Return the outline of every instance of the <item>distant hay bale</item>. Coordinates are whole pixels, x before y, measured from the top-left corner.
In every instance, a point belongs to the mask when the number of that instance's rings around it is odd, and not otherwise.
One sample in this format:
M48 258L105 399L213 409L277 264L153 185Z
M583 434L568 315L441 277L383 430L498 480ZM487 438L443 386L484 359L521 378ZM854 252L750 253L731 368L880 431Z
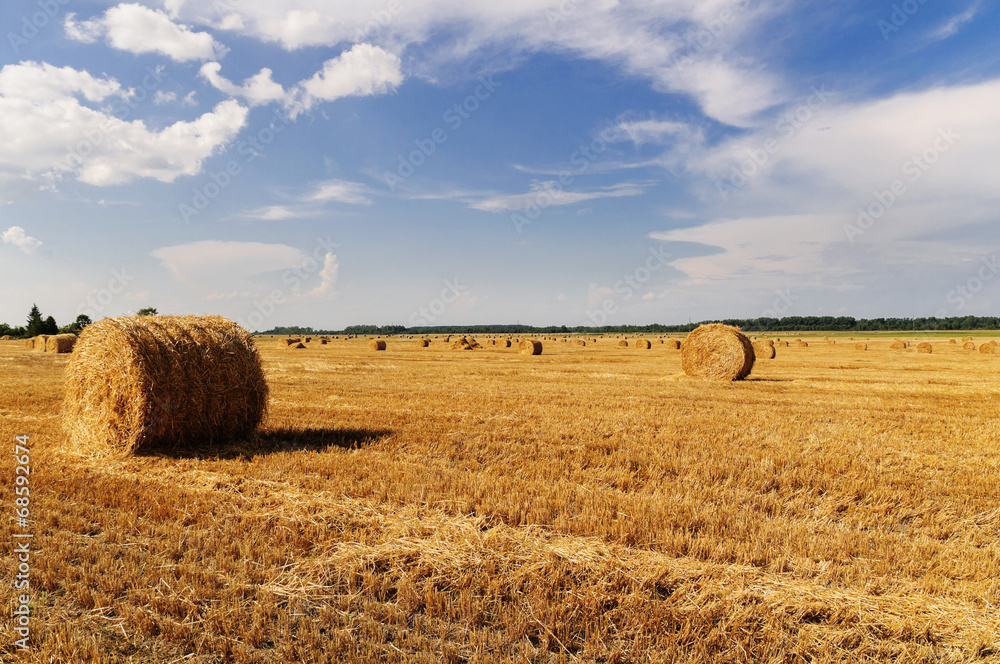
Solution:
M307 343L311 343L312 339L312 337L305 337L304 342Z
M519 347L519 353L525 355L541 355L543 348L541 341L525 339L520 342Z
M327 339L320 339L320 344L323 345L327 345L329 342L329 340Z
M893 341L890 345L890 349L895 350L901 350L907 348L907 343L904 341L898 339Z
M956 340L952 338L953 339L949 339L948 344L953 345L957 345L957 344Z
M45 351L51 353L71 353L77 341L77 335L73 334L60 334L48 337Z
M300 343L302 339L298 338L287 338L283 340L285 344L285 345L289 346Z
M628 347L629 345L628 341L626 340L621 340L618 345L620 346L618 347Z
M796 346L801 347L808 347L809 344L801 339L797 339L795 343L796 343Z
M83 329L66 370L63 420L72 446L102 454L125 455L147 446L201 442L216 443L253 434L265 416L268 400L268 388L253 339L242 327L220 316L159 316L155 315L105 319Z
M990 343L985 343L980 345L978 350L980 354L995 354L996 346Z
M677 350L681 348L681 342L677 340L673 339L665 340L665 347L668 349Z
M775 343L779 347L787 347L789 346L789 342L782 340L780 340Z
M968 342L972 342L973 340L973 338L971 336L967 336L962 339L963 343Z
M512 343L510 339L503 339L498 341L498 346L507 348L511 347Z
M574 344L579 346L584 347L588 344L587 343L586 341L582 339L574 339Z
M826 340L828 344L836 344L836 340L832 339L828 339Z
M651 349L652 345L650 341L645 339L641 339L634 342L634 348L642 350L646 350Z
M286 349L305 349L307 348L304 344L300 342L296 342L296 343L286 346Z
M25 339L25 346L27 350L33 350L34 348L35 341L34 337L29 338Z
M928 342L922 342L917 345L916 349L918 353L925 354L931 354L933 350L932 345Z
M750 341L738 328L719 324L708 324L699 327L690 333L681 345L682 367L684 373L690 376L715 380L731 381L745 378L752 370L755 359L754 351Z
M966 350L976 350L976 345L973 341L968 341L963 344L963 349Z
M866 351L868 348L867 344L863 342L859 342L855 344L855 350L864 351Z
M38 335L34 339L33 351L46 352L46 345L50 335Z
M774 359L776 353L772 340L761 339L756 341L752 342L753 351L757 359Z
M418 339L417 342L418 347L425 348L423 347L428 347L430 344L430 340L428 339Z
M374 339L369 342L369 349L376 351L385 351L387 347L385 340L378 340Z
M11 336L9 335L2 335L4 336L0 336L0 341L4 341L11 340Z

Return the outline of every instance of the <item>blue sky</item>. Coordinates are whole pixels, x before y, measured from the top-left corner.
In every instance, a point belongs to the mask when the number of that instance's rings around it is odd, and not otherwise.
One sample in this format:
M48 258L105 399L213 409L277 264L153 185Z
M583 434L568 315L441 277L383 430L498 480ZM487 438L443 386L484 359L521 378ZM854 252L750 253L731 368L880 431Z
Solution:
M96 319L154 306L162 313L220 313L256 330L292 324L334 329L353 324L619 324L785 315L920 316L996 315L1000 297L998 269L1000 170L1000 8L986 1L793 3L786 0L533 1L385 0L362 1L164 0L119 3L78 0L13 0L0 7L5 36L0 44L0 321L21 324L33 302L64 325L83 312Z

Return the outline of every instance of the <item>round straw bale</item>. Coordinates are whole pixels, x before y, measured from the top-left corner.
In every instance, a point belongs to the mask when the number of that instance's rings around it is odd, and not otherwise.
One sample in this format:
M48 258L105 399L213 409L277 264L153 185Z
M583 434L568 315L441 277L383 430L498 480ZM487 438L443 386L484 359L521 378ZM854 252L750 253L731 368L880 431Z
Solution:
M907 348L907 343L904 341L898 339L893 341L890 345L890 349L895 350L901 350Z
M828 339L826 340L828 344L836 344L836 340L832 339Z
M312 337L305 337L304 342L307 343L311 343L312 339Z
M996 346L990 343L985 343L980 345L978 350L980 354L995 354Z
M699 327L690 333L681 345L682 369L686 375L709 379L731 381L744 378L750 374L755 360L754 351L750 341L738 328L719 324L708 324Z
M808 347L809 344L801 339L797 339L795 343L799 347Z
M48 337L46 343L46 352L53 353L71 353L77 341L77 335L73 334L61 334Z
M621 340L618 345L620 346L618 347L628 347L629 345L628 341L626 340Z
M967 336L962 338L963 343L973 341L973 339L971 336Z
M753 351L757 359L774 359L776 352L771 340L762 339L752 342Z
M681 348L681 342L674 339L670 339L665 342L665 348L670 349L677 350Z
M576 339L575 338L574 343L579 346L584 347L588 344L587 343L584 339Z
M789 343L788 342L783 340L780 340L775 343L779 347L788 347Z
M519 347L519 353L526 355L541 355L543 348L541 341L525 339L520 342Z
M968 350L976 350L976 345L974 342L968 341L970 342L965 342L963 345L963 349Z
M101 454L126 455L145 446L182 444L195 441L218 442L253 434L267 412L268 388L253 339L242 327L220 316L159 316L155 315L104 319L83 329L67 368L65 382L64 425L74 446Z
M423 339L418 339L417 342L418 347L425 348L423 347L428 347L430 344L430 340L425 338Z
M956 340L952 338L953 339L949 339L948 344L953 345L957 345L957 344Z
M371 350L378 351L385 351L387 347L385 340L376 340L374 339L369 342L369 346Z
M644 339L640 339L634 342L634 348L642 350L642 349L649 350L652 346L651 341Z
M33 350L42 352L46 352L46 346L49 335L37 335L34 340Z
M862 342L859 342L855 344L855 350L864 351L866 351L868 347L866 343Z
M498 342L499 346L507 348L511 347L512 344L510 339L503 339Z
M916 349L918 353L925 354L931 354L933 349L932 350L932 345L928 342L923 342L918 344Z
M327 339L320 339L320 344L323 345L327 345L329 342L329 340Z

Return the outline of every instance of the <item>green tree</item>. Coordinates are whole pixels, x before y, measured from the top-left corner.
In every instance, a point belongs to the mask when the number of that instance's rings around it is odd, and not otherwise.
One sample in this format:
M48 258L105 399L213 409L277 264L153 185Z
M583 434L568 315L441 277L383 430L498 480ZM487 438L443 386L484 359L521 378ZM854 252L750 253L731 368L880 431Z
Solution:
M138 316L158 315L157 309L153 307L145 307L147 308L140 309L137 313Z
M59 329L61 333L70 333L79 334L82 329L92 324L93 322L89 316L85 314L80 314L74 322Z
M41 331L40 333L46 335L56 335L59 333L59 329L54 317L48 316L42 324Z
M36 304L33 304L28 316L26 328L26 336L33 337L43 333L42 328L44 323L39 309Z

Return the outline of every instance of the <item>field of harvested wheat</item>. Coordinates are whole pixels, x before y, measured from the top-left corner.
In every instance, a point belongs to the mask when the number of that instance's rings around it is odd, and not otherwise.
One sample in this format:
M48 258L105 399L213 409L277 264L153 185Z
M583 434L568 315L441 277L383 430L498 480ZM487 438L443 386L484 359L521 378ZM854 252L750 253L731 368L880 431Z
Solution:
M0 538L14 549L15 437L30 436L30 650L18 652L11 611L3 614L3 661L196 663L235 662L1000 662L1000 356L965 348L960 334L925 338L933 352L889 348L895 337L801 337L809 346L778 346L775 359L758 361L748 379L731 383L695 380L682 375L680 352L651 337L652 348L622 347L614 336L582 344L546 339L540 357L479 341L481 349L452 350L452 342L389 338L385 351L372 350L367 339L336 339L289 349L280 338L257 338L270 393L270 412L261 436L222 447L157 448L123 459L93 458L74 451L61 427L62 381L70 356L31 352L20 342L0 342L0 439L5 443L0 503L8 513ZM5 604L14 607L17 556L5 555L0 566Z

